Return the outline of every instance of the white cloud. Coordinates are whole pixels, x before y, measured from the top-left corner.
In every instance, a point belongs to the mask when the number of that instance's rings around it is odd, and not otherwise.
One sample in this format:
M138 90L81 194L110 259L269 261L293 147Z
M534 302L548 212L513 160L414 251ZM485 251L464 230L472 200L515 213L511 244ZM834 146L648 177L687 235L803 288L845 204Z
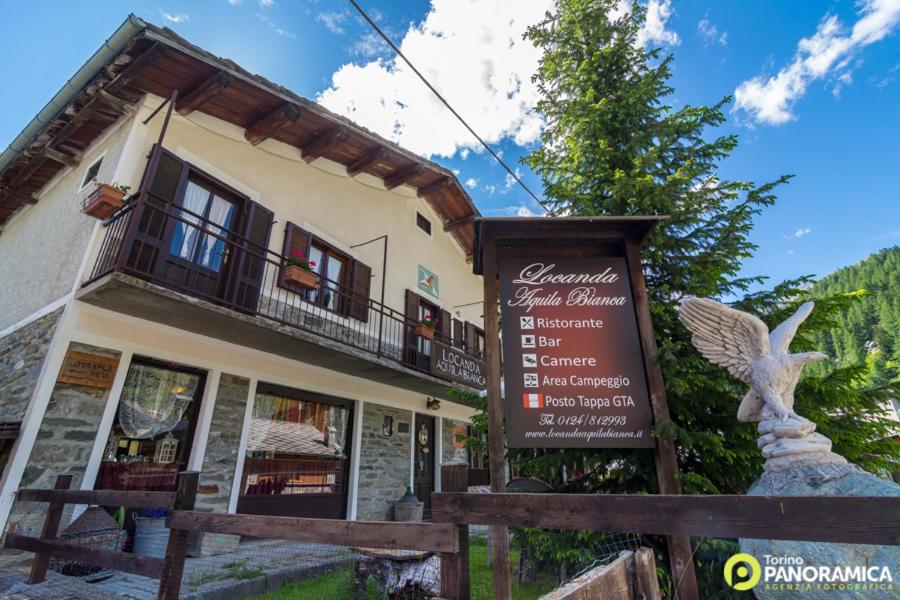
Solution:
M493 195L496 191L496 186L492 184L487 185L483 186L483 188L489 195Z
M788 240L797 239L801 238L811 233L811 228L800 228L790 234L782 236Z
M255 13L255 15L260 21L269 27L273 31L277 34L289 38L296 39L296 35L291 32L280 27L269 18L265 15L258 12Z
M638 32L637 39L639 45L644 46L650 43L655 43L667 45L678 45L680 42L680 37L674 31L667 29L668 21L672 13L671 0L649 0L647 4L646 22Z
M705 45L708 45L712 43L717 43L722 46L726 46L728 34L725 31L720 33L716 25L710 22L706 16L698 22L698 32L703 36Z
M401 50L484 140L491 144L509 138L523 146L537 140L543 125L542 119L533 109L540 95L531 80L542 52L522 37L527 27L544 19L546 11L553 9L553 0L498 0L488 3L478 0L431 0L429 11L422 22L410 24L402 35L391 36ZM379 49L367 31L351 49L359 55L376 57L363 64L345 63L332 76L331 85L317 96L317 101L413 151L426 156L451 156L458 152L465 159L470 150L481 151L481 146L401 60ZM678 44L678 36L665 28L672 13L671 0L648 0L647 22L639 34L640 42Z
M478 184L478 180L475 178L471 178L470 176L465 182L465 186L470 189L474 189L477 188Z
M832 74L839 77L846 72L852 56L865 47L884 38L895 28L900 20L900 0L866 0L861 5L860 16L848 33L838 18L832 14L823 18L813 36L801 39L792 62L769 79L759 76L743 82L735 89L735 111L744 111L756 122L778 125L794 119L793 104L806 93L811 82Z
M511 173L507 173L505 177L504 182L503 193L510 191L517 183L516 179ZM521 178L522 173L517 166L514 171L515 172L515 176Z
M332 11L330 12L321 12L316 15L316 21L325 25L331 32L339 35L344 33L345 30L343 25L349 14L345 11Z
M241 5L241 0L227 0L228 4L231 6L238 6L240 3Z
M176 24L188 21L190 17L186 14L180 13L174 15L164 11L161 11L161 15L164 20L170 23Z
M785 254L791 256L795 254L795 251L790 249L789 249L785 251Z
M275 5L275 0L259 0L259 6L263 8L270 8Z

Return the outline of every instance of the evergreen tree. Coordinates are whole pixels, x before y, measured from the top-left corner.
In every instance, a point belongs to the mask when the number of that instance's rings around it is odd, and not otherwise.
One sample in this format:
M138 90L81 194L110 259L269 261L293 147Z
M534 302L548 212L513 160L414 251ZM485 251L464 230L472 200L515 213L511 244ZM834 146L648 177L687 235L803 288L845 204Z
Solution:
M734 135L715 136L715 128L723 123L730 97L709 106L670 107L672 57L638 45L638 32L646 14L638 4L620 18L608 18L616 10L616 0L557 0L555 10L526 34L544 52L535 79L542 96L537 107L547 121L540 146L523 160L542 177L550 214L575 216L664 214L671 217L652 234L643 253L652 314L672 419L656 428L677 438L681 486L684 493L743 493L763 468L754 424L739 423L734 415L747 387L701 357L690 344L690 336L677 319L678 302L688 296L731 298L745 296L736 307L756 313L772 327L803 301L807 279L783 283L770 292L746 295L748 288L760 279L739 277L740 264L756 250L749 237L754 216L775 200L774 188L788 181L787 175L763 184L721 178L716 169L738 144ZM860 386L866 368L855 364L803 380L797 392L797 411L819 422L820 430L834 439L836 451L870 469L883 469L899 456L897 448L883 442L889 425L877 416L878 406L892 390L863 390ZM652 451L611 449L585 450L540 449L511 451L510 457L526 474L539 477L567 491L636 493L657 491ZM794 351L815 346L811 332L834 328L840 315L854 306L848 297L825 298L791 347ZM577 549L548 543L546 533L531 532L535 545L554 548L554 558L578 560ZM832 335L828 343L843 349L845 342Z

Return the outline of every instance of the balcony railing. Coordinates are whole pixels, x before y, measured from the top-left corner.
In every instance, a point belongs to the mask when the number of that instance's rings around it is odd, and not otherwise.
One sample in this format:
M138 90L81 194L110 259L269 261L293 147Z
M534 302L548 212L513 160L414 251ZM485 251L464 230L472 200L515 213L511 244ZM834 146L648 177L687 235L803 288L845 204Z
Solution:
M308 291L286 285L280 277L287 258L201 216L156 197L148 189L142 201L139 193L131 196L125 206L104 222L105 235L87 285L113 272L123 273L187 295L321 337L422 372L430 373L429 354L434 351L433 344L415 335L414 330L418 323L401 312L316 273L319 291ZM445 336L438 330L435 339L476 361L483 361L481 354L472 350L466 341ZM200 261L180 258L198 256L198 245L202 245ZM173 244L175 229L180 231L177 244Z

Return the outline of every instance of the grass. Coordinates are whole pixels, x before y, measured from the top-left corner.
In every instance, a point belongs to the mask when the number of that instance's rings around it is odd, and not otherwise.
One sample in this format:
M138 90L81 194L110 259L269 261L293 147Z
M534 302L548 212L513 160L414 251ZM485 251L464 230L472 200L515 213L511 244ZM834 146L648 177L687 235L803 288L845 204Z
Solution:
M326 573L305 581L289 584L280 590L257 597L257 600L296 600L312 598L319 600L345 600L353 597L353 569L347 568ZM491 600L493 596L493 572L485 566L486 556L486 545L482 539L473 539L470 548L470 577L472 600ZM513 576L512 600L534 600L555 588L555 579L544 577L533 583L516 584ZM370 580L368 587L368 600L381 600L375 590L374 582ZM518 551L512 549L510 559L514 569L518 562Z

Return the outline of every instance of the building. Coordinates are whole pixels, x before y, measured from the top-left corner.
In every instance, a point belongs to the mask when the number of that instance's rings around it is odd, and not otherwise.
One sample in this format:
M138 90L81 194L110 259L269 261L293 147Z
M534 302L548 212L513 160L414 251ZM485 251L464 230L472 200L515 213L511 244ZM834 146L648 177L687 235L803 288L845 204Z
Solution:
M127 19L0 156L0 435L3 439L0 521L6 531L30 528L36 507L19 505L13 497L18 487L52 487L56 474L72 473L79 488L171 490L178 469L201 470L198 507L220 511L377 520L390 518L392 504L410 485L422 500L440 487L440 462L466 460L461 440L475 409L447 390L478 391L483 380L482 284L471 268L473 203L451 172L174 35L132 16ZM105 218L95 218L100 184L127 187L124 206ZM309 263L309 271L288 270L290 260Z

